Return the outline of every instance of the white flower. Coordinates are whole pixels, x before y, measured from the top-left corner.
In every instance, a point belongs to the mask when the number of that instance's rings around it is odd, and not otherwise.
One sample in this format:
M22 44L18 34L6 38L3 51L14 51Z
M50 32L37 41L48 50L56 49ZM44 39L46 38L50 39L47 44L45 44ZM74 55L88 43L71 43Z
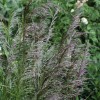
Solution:
M71 9L71 13L72 13L76 10L73 9Z
M0 45L0 47L0 52L2 49Z
M82 19L81 17L81 22L86 25L88 24L88 20L84 17Z

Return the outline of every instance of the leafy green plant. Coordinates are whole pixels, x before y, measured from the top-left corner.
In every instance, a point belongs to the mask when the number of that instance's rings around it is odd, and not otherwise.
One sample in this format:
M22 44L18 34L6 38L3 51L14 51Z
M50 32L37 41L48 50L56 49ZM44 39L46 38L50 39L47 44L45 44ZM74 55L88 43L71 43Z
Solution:
M100 40L100 18L99 20L100 14L100 7L99 9L100 4L99 0L92 0L94 1L89 0L85 6L84 7L84 14L87 18L89 22L90 23L86 26L88 27L83 27L83 31L84 29L88 34L88 38L91 45L90 48L90 52L91 56L90 59L90 63L88 67L87 68L87 76L88 80L85 85L85 90L82 96L85 98L83 99L90 100L99 100L100 98L100 87L99 83L100 81L99 77L100 77L99 73L100 67L99 68L100 64L100 42L99 44Z

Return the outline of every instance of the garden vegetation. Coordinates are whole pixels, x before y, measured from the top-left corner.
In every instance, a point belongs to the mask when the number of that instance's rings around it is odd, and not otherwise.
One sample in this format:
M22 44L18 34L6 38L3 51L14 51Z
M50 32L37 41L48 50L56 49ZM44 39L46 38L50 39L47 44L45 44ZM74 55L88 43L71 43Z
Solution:
M0 100L99 100L100 98L100 73L99 75L100 67L100 19L100 0L0 0Z

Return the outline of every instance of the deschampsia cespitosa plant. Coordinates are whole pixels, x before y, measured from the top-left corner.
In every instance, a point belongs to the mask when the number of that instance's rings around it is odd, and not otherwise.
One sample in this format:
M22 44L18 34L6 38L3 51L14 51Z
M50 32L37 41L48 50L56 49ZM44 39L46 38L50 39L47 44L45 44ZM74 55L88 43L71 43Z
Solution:
M16 4L16 6L10 13L12 14L10 15L7 20L2 17L0 24L0 42L2 46L2 53L0 53L0 62L1 60L0 70L2 70L2 73L0 79L0 100L71 100L75 100L75 97L79 95L82 91L83 90L82 86L83 86L85 79L86 81L85 74L86 70L85 69L88 62L87 59L88 55L89 57L88 50L88 44L87 40L86 43L82 44L80 37L82 35L86 35L86 33L84 32L79 32L75 29L80 26L80 20L81 16L80 7L76 7L75 13L73 17L72 21L67 30L66 34L64 34L64 38L60 38L60 42L56 43L53 40L53 39L55 35L54 31L55 27L55 24L59 13L61 13L61 8L60 6L52 2L54 1L44 2L40 1L41 3L34 1L31 0L25 4L19 9L15 8L20 4Z

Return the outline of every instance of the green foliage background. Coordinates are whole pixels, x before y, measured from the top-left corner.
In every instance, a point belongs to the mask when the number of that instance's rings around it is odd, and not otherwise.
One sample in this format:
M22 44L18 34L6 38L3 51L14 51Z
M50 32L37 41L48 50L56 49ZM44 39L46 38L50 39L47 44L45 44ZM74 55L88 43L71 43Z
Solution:
M86 84L85 87L84 96L86 97L87 95L87 100L99 100L100 98L100 73L99 75L100 67L100 6L99 8L100 4L100 1L98 0L89 0L87 4L87 5L84 6L84 15L88 18L89 22L89 24L84 29L88 34L89 35L88 38L90 42L91 45L90 50L91 57L90 58L90 63L88 67L87 68L87 78L89 78L89 79Z

